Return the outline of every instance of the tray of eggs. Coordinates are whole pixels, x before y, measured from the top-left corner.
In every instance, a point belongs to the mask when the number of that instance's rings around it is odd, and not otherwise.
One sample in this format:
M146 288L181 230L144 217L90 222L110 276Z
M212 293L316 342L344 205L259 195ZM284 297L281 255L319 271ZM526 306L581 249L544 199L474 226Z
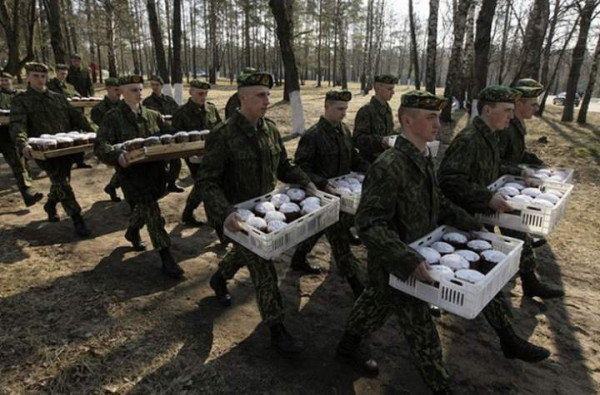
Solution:
M209 130L198 131L197 129L192 131L180 131L173 134L165 134L158 136L152 136L145 138L137 138L129 140L114 146L115 149L121 149L127 152L128 160L130 164L162 160L166 160L185 157L199 154L204 150L206 137L209 133Z
M357 173L350 173L350 174L329 179L329 183L334 189L336 195L340 196L340 211L351 214L355 214L359 204L362 191L362 185L364 181L364 175Z
M43 134L38 137L28 138L28 144L32 150L32 157L35 159L45 160L45 159L58 157L86 151L91 149L96 138L96 133L89 133L77 131L72 131L67 133L47 134Z
M225 233L228 237L244 246L265 259L271 259L331 225L339 220L339 199L335 196L319 191L312 195L308 195L304 189L294 186L288 186L277 189L269 194L235 205L241 220L242 232L231 232L225 228Z
M574 173L574 169L570 168L564 168L560 167L556 168L547 168L531 166L522 167L530 172L530 177L544 181L549 182L567 183L571 183L573 179Z

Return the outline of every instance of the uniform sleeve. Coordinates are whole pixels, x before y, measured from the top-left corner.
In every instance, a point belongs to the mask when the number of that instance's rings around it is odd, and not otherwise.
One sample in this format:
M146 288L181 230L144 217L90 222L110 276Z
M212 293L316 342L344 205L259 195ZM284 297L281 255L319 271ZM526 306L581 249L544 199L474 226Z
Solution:
M185 118L183 108L178 109L173 115L172 121L171 124L174 130L176 130L181 131L186 130L185 122Z
M83 114L83 112L66 101L66 98L63 99L67 102L68 112L71 126L84 131L89 132L93 132L94 130L87 119Z
M360 154L356 148L353 148L351 154L351 170L355 172L362 173L366 173L368 170L370 165L369 162L364 159Z
M532 165L537 166L542 166L544 163L537 155L531 152L525 151L523 155L523 163Z
M222 122L222 120L219 113L218 109L217 109L215 105L215 116L217 121L216 125L217 125Z
M365 157L376 156L384 150L382 146L381 138L373 133L370 119L370 115L368 107L362 107L358 112L356 116L353 135L353 144Z
M328 182L328 179L321 176L315 173L313 164L315 163L317 152L316 141L314 134L309 132L302 136L299 143L296 151L294 160L295 164L303 170L319 189L324 189Z
M113 166L118 166L118 159L122 152L125 152L121 149L116 149L112 146L117 143L117 136L118 126L116 120L109 115L103 119L97 132L97 136L94 142L94 154L104 163Z
M101 124L104 113L101 108L102 104L97 105L91 109L91 113L90 115L92 120L95 124L99 126Z
M285 183L297 184L303 186L308 185L311 181L309 177L301 168L297 166L288 158L286 149L278 131L276 132L277 138L277 143L280 149L279 162L277 170L277 178Z
M519 163L516 163L511 159L515 157L514 148L515 143L511 137L512 134L508 132L503 132L499 134L499 144L498 146L500 154L501 160L501 164L500 168L501 174L519 175L521 174L521 170L518 166Z
M381 161L371 166L364 183L360 202L355 219L361 239L367 248L370 260L376 260L383 270L400 278L406 280L415 269L424 259L420 255L401 240L399 234L390 225L394 219L396 201L403 198L399 192L401 188L399 175L401 170L394 167L387 161Z
M9 128L13 141L14 141L19 152L21 152L27 144L28 137L27 122L27 114L24 101L17 96L12 101L9 122Z
M440 193L441 201L440 200L439 222L440 224L449 225L465 231L477 231L482 229L482 224L476 219L470 215L463 209L454 204Z
M487 187L471 181L470 177L471 167L475 157L477 147L473 144L468 144L458 136L453 142L447 151L440 167L439 172L440 187L444 195L453 202L469 212L474 213L489 212L488 204L494 194Z

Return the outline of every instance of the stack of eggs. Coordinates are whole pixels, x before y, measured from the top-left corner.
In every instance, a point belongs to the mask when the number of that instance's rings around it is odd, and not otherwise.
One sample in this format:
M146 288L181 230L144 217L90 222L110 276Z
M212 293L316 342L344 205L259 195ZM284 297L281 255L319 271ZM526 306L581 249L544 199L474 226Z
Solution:
M546 208L552 208L558 203L563 195L561 192L553 189L542 186L532 186L528 187L524 182L517 180L507 183L497 190L500 193L505 196L510 204L511 202L524 203Z
M32 148L33 150L40 151L50 151L52 150L92 144L96 138L96 133L89 133L76 131L72 131L67 133L58 133L53 135L49 134L43 134L36 138L29 138L28 143Z
M334 187L338 195L356 193L360 194L362 191L362 184L364 180L364 175L358 174L352 174L354 175L342 177L338 179L331 181L331 183Z
M542 180L549 181L559 182L563 182L568 176L567 172L556 169L548 169L545 168L541 169L531 169L535 171L532 177Z

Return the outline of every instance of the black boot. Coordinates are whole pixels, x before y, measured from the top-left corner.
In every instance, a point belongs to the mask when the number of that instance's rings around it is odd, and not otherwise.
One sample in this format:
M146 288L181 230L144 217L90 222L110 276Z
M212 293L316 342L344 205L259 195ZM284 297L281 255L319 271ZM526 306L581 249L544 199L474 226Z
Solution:
M353 232L351 228L349 229L348 230L348 235L351 246L352 245L358 246L359 245L362 243L359 237Z
M189 226L196 227L200 227L204 225L204 223L200 221L199 221L194 217L193 210L191 210L186 206L182 215L182 222L187 225Z
M57 213L56 206L57 203L49 200L43 206L45 212L47 213L49 223L50 222L58 222L61 220L60 219Z
M539 362L546 359L550 356L550 352L546 349L535 345L521 338L516 334L511 326L500 329L496 329L504 356L510 359L519 359L528 362Z
M180 279L183 277L184 271L175 261L170 252L169 247L158 250L162 261L162 269L163 273L169 277L176 279Z
M352 365L360 369L364 373L369 376L377 376L379 372L377 363L371 356L369 348L367 344L361 344L362 339L358 336L352 335L347 332L346 331L336 350L336 356L338 360Z
M292 258L291 262L291 266L292 270L299 271L308 274L321 274L321 268L317 266L313 266L308 263L305 255L296 250Z
M227 288L227 280L223 276L220 269L212 275L209 283L211 287L215 293L216 298L219 304L224 307L228 307L231 306L231 296Z
M304 347L303 343L294 339L287 331L285 327L281 322L270 327L271 335L271 345L280 352L286 354L291 355L298 354L303 351Z
M140 237L139 229L128 227L127 232L126 230L125 236L126 240L127 240L132 243L133 249L136 251L145 251L146 247L145 243L141 240L141 235Z
M184 189L178 186L176 182L174 180L173 182L169 182L167 186L167 191L170 192L180 193L184 192Z
M32 191L31 188L23 188L21 191L22 196L25 204L28 207L32 206L41 200L44 196L42 193Z
M104 192L107 193L110 197L111 201L116 202L120 202L121 200L117 193L116 188L115 188L109 184L104 188Z
M85 238L89 237L91 234L91 232L87 227L83 218L80 214L76 214L71 217L74 225L75 231L80 237Z
M547 284L541 283L533 271L529 273L522 273L521 275L523 294L528 297L533 297L537 296L543 299L559 298L564 296L564 291L560 289Z
M546 244L547 244L547 239L543 238L533 238L532 245L533 248L538 248Z
M92 168L92 166L88 164L86 164L83 160L81 161L76 163L76 167L79 169L87 169Z
M350 286L353 292L355 299L359 299L358 298L362 293L365 287L364 286L358 277L359 276L353 275L355 276L348 277L347 279Z

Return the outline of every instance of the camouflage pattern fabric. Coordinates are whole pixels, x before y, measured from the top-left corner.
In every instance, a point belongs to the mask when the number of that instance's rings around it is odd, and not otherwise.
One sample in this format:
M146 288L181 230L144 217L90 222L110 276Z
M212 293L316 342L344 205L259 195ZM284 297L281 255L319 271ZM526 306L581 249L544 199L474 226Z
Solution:
M46 160L36 160L37 165L48 174L51 184L49 193L47 197L49 205L54 206L60 202L68 216L72 217L81 213L81 208L77 201L71 186L70 187L71 169L72 165L77 159L77 155L70 155Z
M140 230L145 224L146 226L154 249L158 250L170 247L171 245L171 241L169 236L164 227L165 221L161 214L160 207L156 201L150 201L133 204L133 207L129 225L130 228Z
M69 83L74 86L75 90L83 97L90 97L94 96L94 89L89 69L82 66L78 67L70 66L66 80Z
M31 186L32 181L28 172L25 160L18 152L14 142L11 137L9 125L0 125L0 152L11 169L16 180L16 184L20 191L23 191ZM0 109L10 109L11 107L12 98L17 94L17 91L0 88Z
M520 261L519 271L521 274L534 273L537 266L537 261L535 252L533 246L533 238L529 234L522 232L504 228L500 228L501 233L506 236L516 238L523 241L524 243Z
M373 97L370 102L361 107L356 115L353 136L353 143L363 157L371 164L385 149L381 138L394 134L394 125L391 107L386 103L381 103L377 98Z
M412 108L429 110L440 111L444 108L448 101L447 99L441 96L437 96L425 91L413 90L406 93L401 96L401 107L406 108Z
M10 110L13 97L18 93L16 90L9 90L4 88L0 88L0 109Z
M482 101L498 103L514 103L517 99L521 97L521 92L512 88L506 86L500 85L492 85L487 87L486 87L480 91L477 98Z
M253 72L255 73L242 74L237 78L237 82L238 88L242 87L259 86L263 86L271 89L274 83L272 75L268 73L262 72Z
M521 174L515 172L519 164L526 164L538 166L543 165L543 161L539 159L536 155L527 151L525 143L526 129L525 124L517 118L513 118L510 122L509 127L499 133L499 148L502 165L501 174Z
M162 94L158 95L153 94L143 100L142 104L143 106L156 111L163 115L173 115L179 106L175 100L171 97L167 95Z
M117 107L120 100L115 102L114 102L107 96L105 96L102 101L95 106L91 109L91 118L94 123L99 126L101 124L105 114L110 110Z
M121 187L120 178L119 180L119 175L116 171L111 177L111 178L108 184L111 187L115 189L117 189Z
M384 75L376 75L374 78L374 82L377 83L393 84L393 85L397 84L399 79L396 77L392 75L386 74L382 74Z
M52 91L63 95L68 98L71 98L80 94L75 90L74 86L69 83L65 81L61 82L58 78L53 78L47 83L47 88Z
M525 78L517 81L513 87L513 88L521 93L521 98L534 98L539 96L545 89L544 85L533 79L529 78Z

